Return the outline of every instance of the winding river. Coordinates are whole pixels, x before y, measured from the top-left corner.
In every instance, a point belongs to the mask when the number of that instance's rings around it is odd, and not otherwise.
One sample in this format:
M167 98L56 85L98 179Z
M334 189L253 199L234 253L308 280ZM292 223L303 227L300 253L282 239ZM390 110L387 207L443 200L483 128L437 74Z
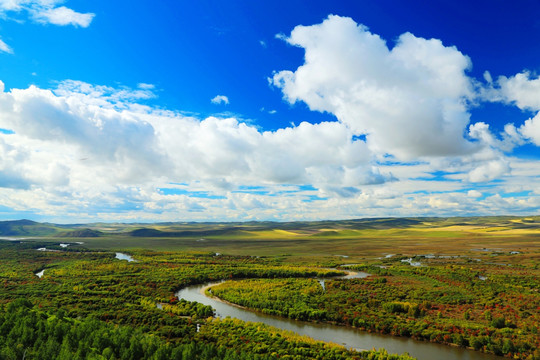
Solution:
M301 335L305 335L317 340L341 344L348 348L360 350L385 348L391 353L402 353L406 352L420 360L493 360L501 358L494 355L486 354L466 349L427 342L417 341L411 339L370 333L353 328L328 324L319 324L293 320L259 313L225 303L215 298L207 297L204 293L204 289L216 285L222 282L213 282L200 285L189 286L177 292L176 297L190 301L196 301L203 304L212 306L216 311L216 316L221 318L230 317L252 322L259 322L279 328L295 332ZM364 277L370 275L365 273L353 273L347 277ZM320 284L324 287L324 283Z

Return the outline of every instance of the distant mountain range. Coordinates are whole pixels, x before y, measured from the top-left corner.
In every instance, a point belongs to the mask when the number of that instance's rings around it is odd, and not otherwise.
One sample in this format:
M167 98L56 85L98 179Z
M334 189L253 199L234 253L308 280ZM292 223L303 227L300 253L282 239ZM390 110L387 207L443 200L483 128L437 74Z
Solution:
M29 220L18 220L14 221L4 221L0 222L0 236L45 236L54 234L58 232L58 228L51 224L44 223L40 223Z
M23 220L9 221L0 221L0 236L6 237L45 236L74 237L95 237L103 235L100 231L84 228L80 229L71 227L75 227L78 225L59 225L47 223L41 223L24 219Z
M489 217L418 218L374 218L332 221L280 222L261 221L239 222L215 222L199 223L173 222L149 224L134 223L130 224L120 223L65 224L40 223L30 220L0 221L0 237L54 237L77 238L99 237L106 235L119 235L133 237L175 237L179 238L218 237L244 237L271 231L311 236L331 236L338 233L345 236L348 232L352 234L356 231L373 230L422 228L461 227L493 227L509 229L540 229L540 216L527 216L523 217L507 216L493 216Z

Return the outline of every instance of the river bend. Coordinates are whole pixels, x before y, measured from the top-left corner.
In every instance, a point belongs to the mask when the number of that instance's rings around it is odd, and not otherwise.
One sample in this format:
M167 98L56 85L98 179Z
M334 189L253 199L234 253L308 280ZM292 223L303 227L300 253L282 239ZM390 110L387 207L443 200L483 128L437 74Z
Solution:
M482 353L462 348L426 342L418 341L408 338L370 333L353 328L342 326L298 321L253 311L225 303L215 298L207 297L204 293L204 289L221 283L221 281L186 287L176 293L177 298L197 302L211 306L216 310L216 316L222 318L229 317L251 322L260 322L275 327L295 332L301 335L305 335L317 340L341 344L348 348L360 350L385 348L388 352L401 354L406 352L420 360L493 360L501 358L494 355ZM351 275L357 277L363 277L362 272L359 276Z

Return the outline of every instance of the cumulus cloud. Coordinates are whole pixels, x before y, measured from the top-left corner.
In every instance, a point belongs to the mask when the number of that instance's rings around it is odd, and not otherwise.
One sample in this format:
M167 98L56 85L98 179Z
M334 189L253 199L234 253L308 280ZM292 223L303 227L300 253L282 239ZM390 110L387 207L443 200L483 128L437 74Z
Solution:
M502 76L498 77L497 81L488 81L487 86L482 89L482 98L487 101L498 102L513 105L524 111L535 113L535 115L528 119L517 129L514 124L507 124L505 128L505 140L509 140L517 145L523 145L527 140L540 147L540 77L534 76L528 71L524 71L511 77ZM491 74L488 78L491 79Z
M498 137L493 134L489 128L489 125L483 122L479 122L471 125L469 128L469 134L470 138L475 139L485 146L491 147L495 151L499 151L510 152L517 146L523 145L525 142L521 133L513 124L506 124L504 127L504 131L500 133Z
M498 95L499 99L508 103L512 103L521 109L540 111L540 77L531 78L531 72L526 71L510 77L500 76L497 81L498 87Z
M525 143L525 138L536 139L539 122L532 118L519 128L511 124L506 125L503 132L495 135L486 123L470 123L469 108L480 99L497 96L511 102L518 102L523 107L532 108L538 96L529 96L536 91L536 84L523 74L510 79L500 78L495 85L489 73L483 74L488 86L482 88L478 82L467 75L472 62L454 46L446 46L440 40L419 38L410 33L402 34L392 46L365 27L349 18L331 15L320 24L309 26L297 26L288 37L280 34L279 38L294 46L303 48L305 52L304 63L294 71L284 70L275 73L269 81L283 92L284 99L290 103L305 102L311 110L332 113L339 122L349 128L353 135L365 135L366 150L371 157L383 161L388 158L400 161L425 161L433 172L439 170L454 171L456 180L470 183L489 182L511 174L511 165L505 154ZM371 178L374 184L378 183L374 172ZM506 90L493 90L494 85ZM326 184L321 189L330 187Z
M482 213L527 212L540 206L537 162L508 157L508 153L528 140L540 145L540 118L537 114L522 125L507 124L501 133L494 134L487 123L469 123L469 102L488 99L513 104L529 111L540 111L536 102L537 82L530 74L494 80L489 74L484 75L487 85L479 90L479 85L466 74L472 63L466 55L436 39L423 39L408 33L401 35L393 46L348 18L331 16L319 25L296 27L289 37L281 36L286 42L305 49L305 62L295 70L276 72L270 80L290 103L304 101L312 110L332 113L338 120L314 124L296 121L291 126L273 131L262 131L259 127L227 115L198 118L149 106L147 100L157 97L155 85L140 83L136 88L101 86L70 80L59 83L55 89L44 89L34 86L6 91L0 81L0 204L21 211L35 211L48 216L70 216L78 221L106 220L113 221L166 221L187 218L195 220L223 220L274 219L279 220L328 219L374 216L466 215ZM60 9L58 1L0 0L0 9L7 11L28 11L33 4L50 5L48 9ZM229 104L227 96L217 94L212 103ZM530 193L527 199L507 195L503 197L490 194L509 194ZM485 192L477 183L487 183Z
M4 140L0 138L0 158L3 159L0 165L0 187L8 188L23 189L29 188L29 180L25 176L21 168L21 165L24 161L26 157L24 150L16 148L7 144Z
M152 135L152 128L149 124L135 119L127 112L101 106L88 95L77 93L72 96L59 96L50 91L32 86L26 90L15 89L9 92L0 94L0 112L2 116L2 127L12 130L15 134L6 138L12 147L28 153L28 158L22 163L26 166L24 173L32 174L38 169L42 170L45 163L51 169L68 167L66 174L73 170L73 178L66 180L81 181L84 171L111 181L124 182L138 181L148 177L148 172L156 170L165 159ZM88 158L86 166L79 163L81 158ZM43 178L35 183L39 184L47 178ZM57 185L57 181L53 181L49 185Z
M540 113L537 113L534 117L527 120L525 122L519 129L521 134L526 138L530 139L535 145L540 146Z
M280 186L290 184L313 184L330 193L346 196L359 192L359 187L366 184L382 183L391 177L372 166L365 142L353 139L350 129L339 122L325 122L318 124L302 123L298 126L266 132L233 118L210 117L202 120L138 104L139 101L153 96L151 90L107 87L66 80L53 90L42 89L35 86L0 93L0 127L13 133L0 135L0 186L14 191L24 189L33 193L46 192L49 198L60 197L72 199L72 204L99 202L111 204L111 209L126 203L124 189L138 188L153 189L160 184L201 182L218 193L229 192L244 185ZM192 206L190 211L206 209L207 205L200 204ZM27 199L21 196L19 200L26 203Z
M302 100L313 110L332 113L342 123L350 127L354 134L365 134L370 150L381 155L390 154L401 160L407 160L419 157L459 155L475 151L475 145L463 137L469 119L466 102L475 96L472 82L466 74L471 65L469 58L453 47L445 46L440 40L419 38L409 33L402 34L391 49L384 40L349 18L329 16L323 23L311 26L297 26L286 40L289 44L303 48L305 52L305 63L294 71L285 70L275 73L270 81L283 91L284 97L291 104Z
M510 162L488 146L469 156L441 159L440 163L420 162L409 164L377 165L368 144L354 137L350 127L340 122L303 123L274 131L264 131L236 119L211 117L199 119L137 103L153 95L150 90L110 87L67 81L51 91L33 86L0 93L0 128L10 130L9 134L0 134L0 204L21 211L33 210L47 216L72 216L79 220L175 220L181 215L195 220L298 219L343 218L365 216L395 215L464 214L454 204L467 204L469 211L495 211L488 206L509 206L510 200L486 197L480 200L476 193L460 194L459 190L471 182L487 181L506 176ZM439 167L455 173L438 182L419 179ZM165 195L158 188L178 187L182 184L183 193ZM477 138L485 137L484 128L479 125L472 130ZM527 180L526 165L519 163L518 174ZM536 204L534 199L522 204L527 209ZM410 198L419 188L426 192ZM521 203L514 202L510 204L518 209ZM441 194L441 188L450 194Z
M496 159L491 161L482 163L469 172L467 177L468 181L473 182L485 182L496 179L510 172L510 167L507 161L503 159Z
M214 104L229 104L229 100L227 96L221 95L216 95L215 97L211 99L211 102Z

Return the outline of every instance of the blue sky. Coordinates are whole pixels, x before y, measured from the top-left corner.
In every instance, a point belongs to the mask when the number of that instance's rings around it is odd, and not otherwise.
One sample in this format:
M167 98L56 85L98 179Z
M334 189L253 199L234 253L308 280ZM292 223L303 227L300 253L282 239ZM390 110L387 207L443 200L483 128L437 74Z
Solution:
M0 79L4 88L0 98L0 219L28 218L60 222L103 221L309 220L386 216L449 216L503 214L537 214L539 206L540 112L540 5L535 1L472 1L465 3L446 1L283 1L261 2L160 1L0 0Z

